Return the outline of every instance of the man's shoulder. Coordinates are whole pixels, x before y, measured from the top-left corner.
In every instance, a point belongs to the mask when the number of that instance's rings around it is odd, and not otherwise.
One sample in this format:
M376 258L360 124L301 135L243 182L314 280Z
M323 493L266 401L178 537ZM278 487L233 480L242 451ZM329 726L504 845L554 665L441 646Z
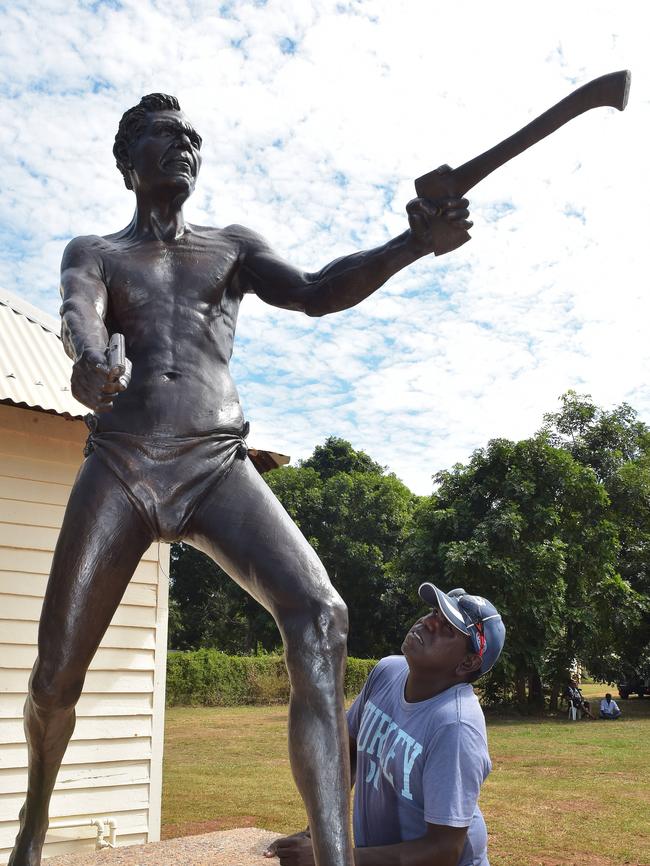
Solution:
M439 696L436 702L436 723L440 728L449 725L473 728L483 735L485 731L485 718L477 696L470 684L464 683L449 688Z
M472 742L480 741L484 746L487 755L487 733L485 716L477 695L471 685L467 684L465 689L460 689L458 694L459 704L458 722L462 730L466 732Z
M382 658L376 665L372 672L375 676L390 677L400 674L408 667L406 659L400 655L392 655Z
M366 681L366 690L367 694L371 694L379 688L390 684L403 673L407 665L405 657L395 655L382 658L371 671Z

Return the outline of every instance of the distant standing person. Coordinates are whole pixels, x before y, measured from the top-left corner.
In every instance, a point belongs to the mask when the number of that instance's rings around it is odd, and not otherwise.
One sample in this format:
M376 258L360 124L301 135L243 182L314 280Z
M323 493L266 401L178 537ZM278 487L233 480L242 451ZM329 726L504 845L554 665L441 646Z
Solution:
M600 719L615 720L621 715L621 711L616 702L612 697L611 693L606 693L605 698L602 699L600 705Z

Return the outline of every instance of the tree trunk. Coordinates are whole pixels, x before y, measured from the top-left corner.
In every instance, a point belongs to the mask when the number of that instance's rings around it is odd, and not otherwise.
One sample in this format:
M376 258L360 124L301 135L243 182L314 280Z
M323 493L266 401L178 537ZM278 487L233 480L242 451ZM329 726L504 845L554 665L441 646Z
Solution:
M526 675L524 671L518 670L515 677L515 690L517 703L523 707L526 703Z
M554 682L551 686L550 692L549 703L549 709L552 711L558 711L558 705L561 688L561 684Z
M544 704L544 698L541 678L537 670L531 670L529 678L529 684L528 703L530 707L541 708Z
M245 654L251 654L255 652L257 645L254 623L252 615L246 615Z

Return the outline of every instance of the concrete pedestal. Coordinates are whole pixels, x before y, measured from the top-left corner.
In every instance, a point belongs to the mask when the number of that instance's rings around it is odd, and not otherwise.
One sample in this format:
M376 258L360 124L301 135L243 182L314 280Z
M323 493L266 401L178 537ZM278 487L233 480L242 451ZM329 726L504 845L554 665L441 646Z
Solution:
M262 866L279 863L278 859L270 860L262 857L262 852L279 834L255 828L243 828L184 837L143 845L105 849L96 853L49 858L43 861L43 866Z

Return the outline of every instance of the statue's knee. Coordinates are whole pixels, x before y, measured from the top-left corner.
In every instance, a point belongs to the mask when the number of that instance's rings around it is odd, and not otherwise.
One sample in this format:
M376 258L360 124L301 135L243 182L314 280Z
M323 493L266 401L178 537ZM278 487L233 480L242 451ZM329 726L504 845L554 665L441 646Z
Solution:
M31 678L29 691L30 699L38 710L49 711L67 709L75 706L80 696L83 686L84 678L64 672L51 672L38 665Z
M308 605L298 613L291 614L286 623L285 632L287 639L287 656L296 656L298 662L306 656L311 655L310 650L319 654L338 654L345 651L348 631L348 617L347 606L337 594L330 599L320 599Z
M344 650L347 642L348 624L347 606L337 594L336 596L320 603L314 612L314 621L315 627L313 633L316 641L321 645L323 649L331 652Z
M331 604L329 609L330 625L330 631L339 644L344 647L347 645L348 627L349 622L347 606L339 596L336 601Z

